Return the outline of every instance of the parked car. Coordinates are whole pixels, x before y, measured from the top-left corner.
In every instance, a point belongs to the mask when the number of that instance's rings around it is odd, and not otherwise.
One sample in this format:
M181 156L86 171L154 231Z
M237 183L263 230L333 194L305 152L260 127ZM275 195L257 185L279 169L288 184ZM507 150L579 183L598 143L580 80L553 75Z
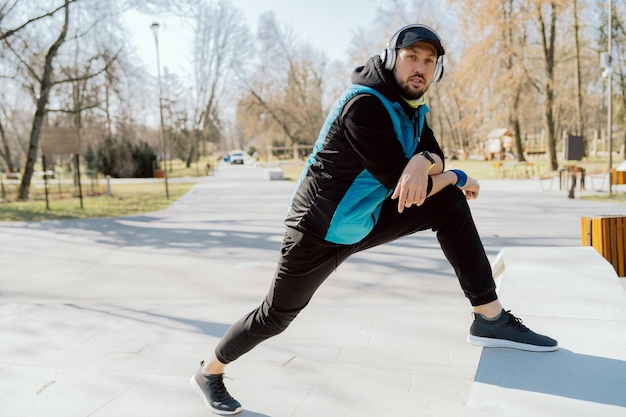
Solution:
M245 158L245 156L243 152L239 151L233 151L235 152L231 152L229 156L230 156L229 160L230 164L244 164Z

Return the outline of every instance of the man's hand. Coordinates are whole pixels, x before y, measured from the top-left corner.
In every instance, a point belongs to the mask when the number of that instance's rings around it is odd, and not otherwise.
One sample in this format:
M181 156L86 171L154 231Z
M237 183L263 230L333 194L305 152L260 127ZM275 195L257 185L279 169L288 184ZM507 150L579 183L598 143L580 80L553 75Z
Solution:
M430 166L430 162L422 156L416 155L411 158L405 168L391 197L393 199L398 199L398 212L402 213L405 207L410 207L414 204L418 206L424 203L427 196L428 178L428 174Z
M460 187L463 191L465 195L467 200L472 200L477 198L479 194L480 188L478 181L474 179L475 178L468 177L466 184L462 187Z

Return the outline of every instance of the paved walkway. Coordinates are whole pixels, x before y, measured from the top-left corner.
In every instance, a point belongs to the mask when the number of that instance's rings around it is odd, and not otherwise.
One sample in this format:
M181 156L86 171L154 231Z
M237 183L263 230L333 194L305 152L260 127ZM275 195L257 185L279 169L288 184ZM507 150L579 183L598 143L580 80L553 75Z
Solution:
M626 310L626 293L612 266L592 247L576 247L527 247L503 249L496 264L503 264L499 288L499 295L507 301L507 306L529 318L532 313L532 322L548 334L558 335L560 350L549 354L540 354L509 349L483 349L466 408L466 417L498 416L517 417L552 417L556 416L579 417L599 416L606 417L624 417L626 410Z
M294 183L266 180L260 168L224 165L169 208L161 212L123 218L13 224L0 224L0 417L115 417L206 416L211 414L187 384L190 376L232 322L258 305L272 276L283 229L282 221ZM421 233L352 257L324 284L312 302L285 333L263 344L227 368L229 390L245 405L244 417L299 417L464 416L482 351L465 343L470 318L470 308L431 233ZM471 203L488 255L494 260L503 247L557 247L580 246L580 217L584 215L626 213L626 206L567 199L567 191L543 191L538 180L512 181L484 181L481 198ZM531 327L537 318L530 310L522 316Z

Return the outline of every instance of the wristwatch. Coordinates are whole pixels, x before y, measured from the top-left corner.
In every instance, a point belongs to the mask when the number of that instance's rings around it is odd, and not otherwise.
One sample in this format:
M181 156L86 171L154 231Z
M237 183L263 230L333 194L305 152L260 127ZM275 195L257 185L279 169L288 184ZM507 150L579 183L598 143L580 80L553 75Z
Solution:
M423 156L428 160L430 161L431 165L429 166L429 170L433 168L435 166L436 162L434 158L432 156L428 151L424 151L417 154Z

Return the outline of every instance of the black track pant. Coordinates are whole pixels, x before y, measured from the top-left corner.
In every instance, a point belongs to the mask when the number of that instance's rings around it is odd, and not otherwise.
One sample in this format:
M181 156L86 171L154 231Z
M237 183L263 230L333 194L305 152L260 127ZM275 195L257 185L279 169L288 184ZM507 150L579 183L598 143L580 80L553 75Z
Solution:
M308 239L306 235L294 238L293 230L288 229L283 240L280 258L272 285L263 303L256 309L231 326L216 348L216 356L224 364L232 362L261 342L284 331L290 323L308 303L316 290L335 269L352 254L422 230L433 229L445 255L454 269L464 293L472 305L482 305L497 299L491 268L463 193L456 186L448 186L438 193L428 198L421 207L414 206L406 209L401 214L397 212L397 201L388 199L384 204L378 222L372 232L361 241L352 245L340 245Z

